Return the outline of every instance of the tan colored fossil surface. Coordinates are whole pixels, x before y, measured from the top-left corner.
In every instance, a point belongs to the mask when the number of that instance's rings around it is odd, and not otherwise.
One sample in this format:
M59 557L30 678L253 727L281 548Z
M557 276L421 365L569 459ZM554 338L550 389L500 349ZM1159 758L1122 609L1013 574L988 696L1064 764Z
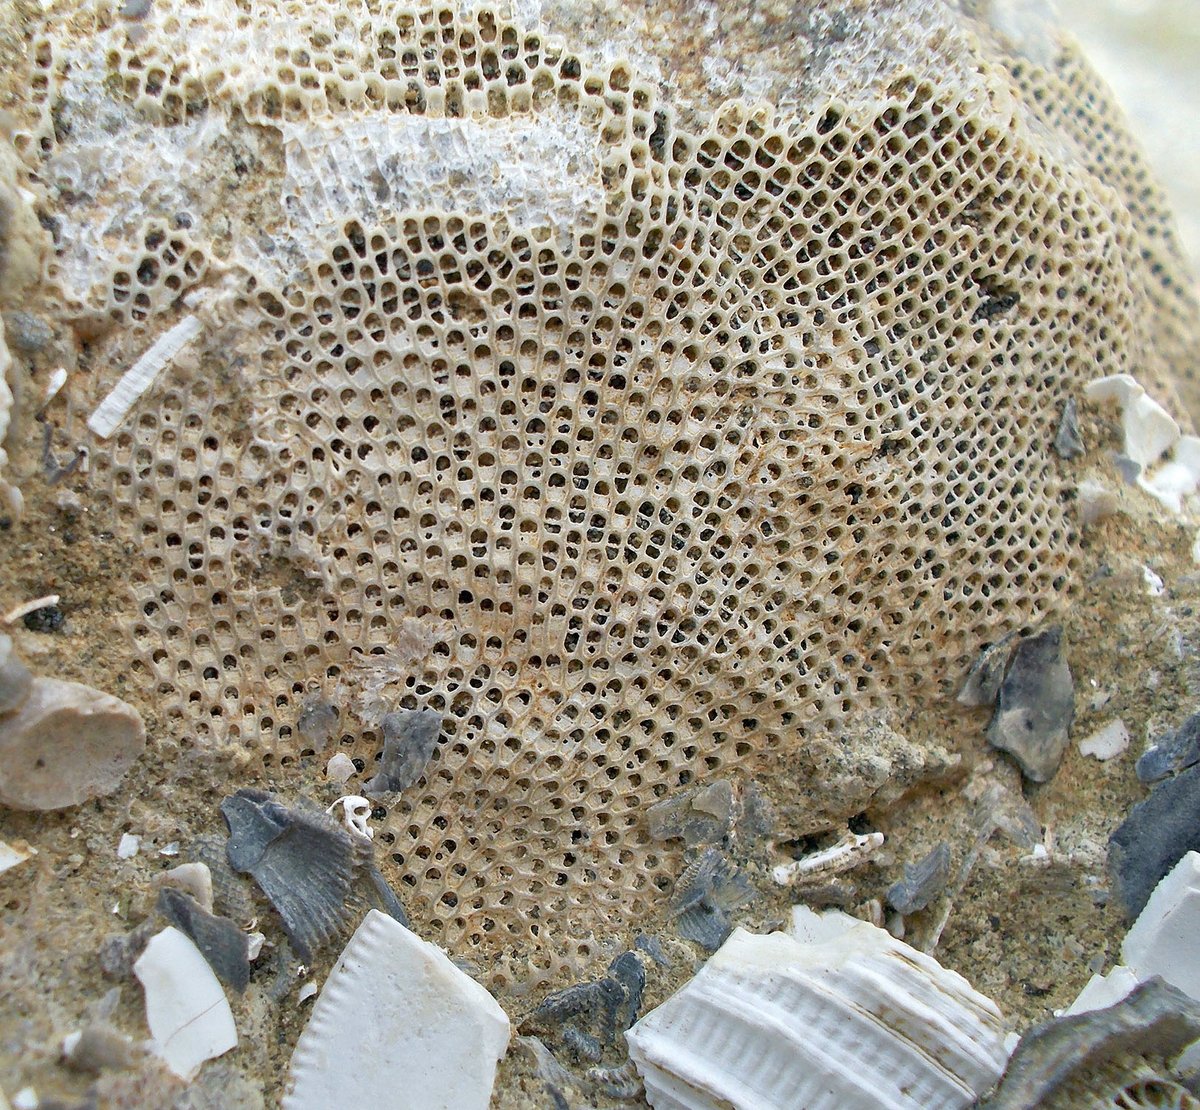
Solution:
M1131 769L1146 740L1193 708L1194 506L1174 515L1118 473L1119 414L1082 399L1093 378L1129 373L1187 429L1195 402L1196 305L1166 207L1110 99L1069 41L1023 4L921 0L780 4L269 4L128 2L9 6L0 24L2 126L20 179L1 181L7 268L39 259L40 283L0 285L13 397L5 476L25 497L0 532L0 611L54 591L60 607L5 628L33 673L84 682L129 701L147 723L147 752L114 795L50 816L0 812L0 834L40 853L3 878L0 980L13 1004L0 1018L0 1086L79 1100L90 1083L115 1105L172 1105L174 1079L150 1069L83 1077L58 1067L56 1044L118 983L113 1021L144 1037L137 990L107 937L153 920L158 874L225 841L219 802L244 786L321 806L381 788L387 714L432 709L442 730L402 790L371 795L372 864L402 902L413 927L493 991L517 1026L550 989L595 978L640 935L658 939L669 968L647 959L647 1005L683 983L705 953L678 933L680 893L716 843L749 891L731 919L761 931L816 894L774 885L770 868L870 828L886 845L818 894L862 913L938 841L949 842L960 883L907 924L1021 1027L1069 1001L1119 932L1104 898L1104 841L1140 788ZM985 740L988 713L955 705L952 694L982 646L1060 620L1076 687L1074 738L1121 718L1135 742L1103 765L1071 748L1049 784L1031 787ZM297 987L328 972L336 945L301 969L266 898L214 872L217 908L266 939L245 993L230 998L241 1047L203 1070L188 1096L277 1100L304 1017ZM532 1054L514 1046L500 1068L497 1105L546 1102ZM1064 460L1053 445L1067 400L1079 403L1083 457ZM1078 489L1102 483L1119 511L1082 530ZM647 817L652 805L674 801L698 831L687 843ZM617 1097L620 1076L586 1077L583 1057L570 1060L590 1101ZM117 859L122 834L140 837L137 855Z

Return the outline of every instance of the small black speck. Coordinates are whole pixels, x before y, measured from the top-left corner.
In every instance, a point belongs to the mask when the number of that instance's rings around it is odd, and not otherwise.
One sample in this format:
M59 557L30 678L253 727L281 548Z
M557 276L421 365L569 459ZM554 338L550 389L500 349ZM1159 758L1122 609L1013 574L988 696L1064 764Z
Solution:
M49 605L26 614L22 620L27 629L34 632L49 633L55 632L61 629L65 621L65 616L61 608L56 605Z
M381 806L375 806L372 811L371 818L377 821L386 819L387 815L387 809Z

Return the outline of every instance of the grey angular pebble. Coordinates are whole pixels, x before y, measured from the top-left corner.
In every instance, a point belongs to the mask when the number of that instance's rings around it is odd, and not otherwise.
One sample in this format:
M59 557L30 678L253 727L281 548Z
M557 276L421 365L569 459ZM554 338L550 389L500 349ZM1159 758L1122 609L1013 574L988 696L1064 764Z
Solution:
M1058 1018L1038 1026L1022 1037L995 1092L978 1104L979 1110L1035 1110L1046 1105L1097 1106L1123 1106L1117 1099L1124 1084L1146 1073L1137 1069L1141 1059L1169 1059L1200 1036L1200 1003L1156 977L1138 985L1127 997L1109 1008ZM1129 1063L1130 1075L1120 1075L1121 1062Z
M39 317L23 311L15 311L4 315L6 339L10 346L26 356L40 352L53 338L53 331L47 323Z
M224 983L240 993L244 991L250 980L249 937L232 920L206 912L195 899L179 890L164 888L159 892L158 911L193 941L218 978Z
M1155 887L1187 852L1200 849L1200 764L1189 768L1156 786L1145 800L1133 806L1123 822L1110 837L1107 863L1116 893L1131 921L1141 912Z
M133 973L133 965L142 954L153 935L159 930L154 918L149 918L130 931L106 936L99 946L99 961L103 974L112 979L123 979L131 977Z
M945 887L950 875L951 857L949 846L943 842L936 846L916 864L904 866L904 878L891 886L886 895L888 903L900 914L915 913L925 908Z
M1139 758L1135 766L1135 772L1140 781L1147 784L1153 784L1190 767L1200 763L1200 712L1186 719L1182 725L1158 738L1154 745Z
M231 1064L218 1060L212 1062L202 1069L199 1075L173 1102L171 1110L264 1110L266 1103L261 1089L249 1080Z
M0 715L11 713L20 708L28 698L32 683L32 674L16 654L9 636L5 634L0 634Z
M1069 398L1064 405L1054 441L1054 449L1060 457L1070 460L1081 456L1086 452L1079 428L1077 401L1073 398Z
M1113 454L1112 459L1115 468L1124 481L1130 485L1135 485L1142 474L1143 467L1137 462L1121 454Z
M145 748L145 729L139 713L120 699L81 684L50 678L32 678L27 697L17 710L0 717L0 803L19 810L53 810L69 807L113 792Z
M733 817L734 803L732 784L727 780L718 780L713 783L697 787L658 802L647 809L647 822L650 835L658 840L682 839L688 847L720 841L730 829Z
M997 707L988 730L989 744L1014 756L1026 778L1039 783L1047 782L1054 777L1067 749L1075 704L1073 679L1064 655L1062 626L1055 625L1023 640L1018 644L1000 690Z
M959 704L974 708L994 705L999 693L1015 636L1010 633L997 642L982 649L967 673L956 699Z
M408 787L421 776L436 746L442 723L442 715L435 711L428 710L402 711L386 714L382 721L384 745L378 771L363 787L368 797L397 792Z

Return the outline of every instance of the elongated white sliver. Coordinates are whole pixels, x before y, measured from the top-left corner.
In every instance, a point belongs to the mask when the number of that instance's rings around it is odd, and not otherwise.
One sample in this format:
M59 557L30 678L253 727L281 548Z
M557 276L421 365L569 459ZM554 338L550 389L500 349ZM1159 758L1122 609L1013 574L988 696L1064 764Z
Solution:
M162 371L186 344L198 334L201 328L200 319L190 314L158 338L120 379L88 419L88 427L102 439L110 436L132 407L154 382Z

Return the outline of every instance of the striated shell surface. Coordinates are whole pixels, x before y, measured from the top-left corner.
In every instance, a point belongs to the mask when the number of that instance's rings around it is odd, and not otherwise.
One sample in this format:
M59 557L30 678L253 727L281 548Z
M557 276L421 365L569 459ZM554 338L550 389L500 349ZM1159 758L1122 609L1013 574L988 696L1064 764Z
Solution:
M858 923L835 937L805 944L783 933L756 935L739 928L687 986L636 1024L627 1035L631 1055L644 1080L647 1099L656 1110L715 1110L726 1107L789 1110L942 1110L967 1106L991 1087L1004 1069L1003 1024L998 1009L961 977L872 926Z

